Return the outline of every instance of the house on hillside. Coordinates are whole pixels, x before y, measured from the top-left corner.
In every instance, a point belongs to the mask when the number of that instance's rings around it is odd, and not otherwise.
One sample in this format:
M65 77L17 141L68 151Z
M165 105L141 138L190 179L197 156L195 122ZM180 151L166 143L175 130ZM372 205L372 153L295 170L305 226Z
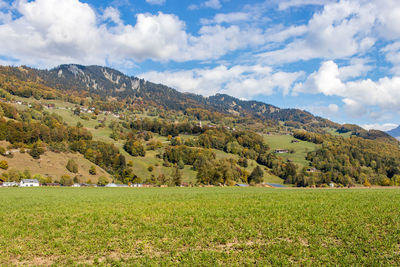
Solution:
M36 179L23 179L20 183L19 187L39 187L40 185L38 180Z
M19 183L15 182L3 182L2 186L5 187L15 187L19 186Z
M280 154L285 153L289 153L289 150L285 149L276 149L275 152L276 153Z

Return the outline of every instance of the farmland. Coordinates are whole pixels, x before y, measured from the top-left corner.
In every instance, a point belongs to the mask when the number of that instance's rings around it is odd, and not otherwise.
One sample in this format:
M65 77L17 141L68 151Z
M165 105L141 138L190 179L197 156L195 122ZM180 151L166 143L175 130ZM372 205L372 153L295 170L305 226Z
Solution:
M0 265L21 264L26 265L117 264L178 265L241 265L245 264L278 265L398 265L400 261L400 191L393 189L270 189L253 187L245 188L215 188L145 188L141 189L71 188L0 188Z

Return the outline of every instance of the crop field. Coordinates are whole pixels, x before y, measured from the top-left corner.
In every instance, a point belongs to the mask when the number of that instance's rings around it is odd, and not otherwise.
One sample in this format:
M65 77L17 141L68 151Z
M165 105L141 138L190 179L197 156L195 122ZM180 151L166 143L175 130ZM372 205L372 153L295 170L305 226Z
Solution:
M187 265L191 266L228 265L400 265L400 192L396 189L273 189L251 187L247 188L139 188L0 188L0 265L144 265Z

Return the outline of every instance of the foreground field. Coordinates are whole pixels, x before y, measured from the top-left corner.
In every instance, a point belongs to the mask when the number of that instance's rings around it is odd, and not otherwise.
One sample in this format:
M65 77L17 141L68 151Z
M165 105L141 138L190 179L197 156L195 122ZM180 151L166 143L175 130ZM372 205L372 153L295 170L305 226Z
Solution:
M394 189L310 190L250 188L162 188L146 189L66 188L0 188L0 265L98 264L199 265L241 265L245 264L276 265L400 265L400 191Z

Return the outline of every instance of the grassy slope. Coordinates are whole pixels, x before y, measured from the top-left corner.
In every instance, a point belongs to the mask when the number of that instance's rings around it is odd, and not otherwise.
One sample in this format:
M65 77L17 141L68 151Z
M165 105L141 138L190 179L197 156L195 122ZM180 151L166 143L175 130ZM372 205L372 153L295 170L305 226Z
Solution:
M63 117L64 121L70 125L75 125L79 122L91 131L95 140L99 140L114 144L119 147L121 152L126 158L127 162L131 160L133 163L133 170L136 175L144 180L149 178L153 173L156 177L162 173L169 175L173 169L167 168L162 166L163 161L155 156L159 151L147 151L146 156L144 157L133 157L124 151L123 146L124 142L120 140L116 141L109 137L112 132L107 126L113 121L118 121L118 119L110 115L99 114L96 119L84 120L77 116L73 115L74 104L56 100L42 100L38 101L32 98L24 98L16 97L17 100L30 103L37 102L48 104L55 104L56 108L54 109L44 109L51 113L55 113ZM196 179L196 172L192 170L190 166L185 166L184 170L182 170L184 181L195 183ZM283 180L265 171L264 174L264 181L272 183L282 183ZM218 150L214 150L218 158L238 158L238 155L229 154ZM249 162L249 167L245 169L250 172L258 165L255 161L251 160ZM106 119L106 127L95 129L95 126L99 124L97 120L103 120ZM155 138L163 143L167 143L167 138L155 134ZM149 173L148 169L149 166L154 166L154 171ZM191 135L180 135L184 138L189 138L194 137ZM25 108L25 105L15 105L19 108ZM142 113L138 115L144 116Z
M341 133L337 132L337 130L333 128L324 128L325 131L330 134L336 136L341 136L347 138L351 136L351 132L343 133Z
M5 160L9 163L9 168L7 171L13 169L23 171L26 169L30 171L32 175L39 174L52 177L56 180L60 179L62 175L68 175L72 177L78 176L79 180L86 183L90 180L91 182L96 183L100 176L105 176L112 180L111 176L106 171L99 167L96 167L97 173L96 175L89 175L89 168L94 164L92 163L81 155L77 153L61 153L47 152L38 159L33 159L29 154L25 153L16 152L12 158L5 157L0 155L0 160ZM74 159L78 166L78 173L71 173L65 168L69 159ZM0 145L7 148L8 143L1 140ZM0 169L0 173L7 172L5 170Z
M249 188L156 188L152 189L62 188L0 188L0 265L75 265L79 264L130 265L174 265L181 264L189 266L240 265L298 265L315 266L338 265L342 266L357 265L398 265L400 261L399 247L400 217L398 210L400 203L400 191L393 189L354 189L312 190Z
M276 149L294 149L295 153L291 154L289 153L277 154L277 156L282 158L286 160L286 159L290 159L295 163L301 166L308 166L309 162L305 158L308 152L313 151L319 146L309 142L298 140L298 143L291 143L291 141L295 139L290 135L264 135L264 140L270 147L273 152Z

